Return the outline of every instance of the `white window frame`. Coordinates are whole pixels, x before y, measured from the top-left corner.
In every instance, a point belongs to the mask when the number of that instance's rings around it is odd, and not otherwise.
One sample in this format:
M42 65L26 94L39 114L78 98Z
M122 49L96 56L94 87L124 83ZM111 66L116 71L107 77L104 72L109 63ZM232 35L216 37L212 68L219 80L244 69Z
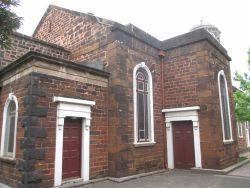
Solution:
M239 122L237 122L238 133L238 137L241 138L243 138L243 123ZM244 122L244 124L245 124L245 123Z
M250 125L248 121L247 121L245 125L245 132L246 136L245 134L247 142L247 146L249 149L250 145L250 132L249 134L250 129Z
M16 96L12 93L10 93L5 103L3 114L2 128L1 145L0 153L0 157L5 158L9 158L13 159L15 158L16 150L16 132L17 128L18 110L18 102ZM11 101L14 101L16 106L15 119L14 137L13 146L13 153L9 155L5 155L4 153L5 137L6 126L7 116L8 108Z
M221 70L220 72L219 70L218 77L218 84L219 96L220 102L221 118L222 125L223 141L225 143L231 143L235 140L233 140L232 130L231 117L229 101L228 90L227 84L227 80L225 74L223 70ZM229 120L230 137L230 139L225 139L224 124L223 109L222 104L221 91L220 80L220 76L222 76L225 82L226 93L227 99L228 110Z
M237 122L238 136L239 138L243 138L243 123L241 122ZM244 124L245 124L245 123L244 122Z
M153 88L152 77L151 73L149 69L144 62L140 62L142 63L138 64L134 67L133 74L133 92L134 110L134 143L135 147L146 146L154 145L156 143L154 137L154 124L153 105ZM148 127L149 141L145 142L138 142L138 126L137 121L138 123L137 106L137 90L136 92L137 86L136 73L139 68L142 68L147 73L148 79L148 90L149 94L148 109L150 116L149 126Z

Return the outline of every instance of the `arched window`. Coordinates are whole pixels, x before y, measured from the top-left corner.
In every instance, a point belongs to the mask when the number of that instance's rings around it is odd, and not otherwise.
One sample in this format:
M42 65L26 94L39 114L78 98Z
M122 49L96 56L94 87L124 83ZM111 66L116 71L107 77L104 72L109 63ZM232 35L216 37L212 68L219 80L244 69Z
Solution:
M2 131L1 150L1 156L6 157L14 158L15 156L16 129L18 112L17 113L18 106L16 97L11 93L8 98L5 104L3 118Z
M219 92L220 100L221 116L223 135L223 140L224 142L228 142L233 141L232 134L231 121L230 112L229 99L228 94L227 83L225 75L223 70L221 70L218 74L218 80Z
M145 64L146 63L139 63L134 69L133 79L134 83L134 87L133 91L134 95L134 143L137 144L144 143L142 144L149 143L154 143L154 139L153 106L152 85L152 77L150 72L148 68Z

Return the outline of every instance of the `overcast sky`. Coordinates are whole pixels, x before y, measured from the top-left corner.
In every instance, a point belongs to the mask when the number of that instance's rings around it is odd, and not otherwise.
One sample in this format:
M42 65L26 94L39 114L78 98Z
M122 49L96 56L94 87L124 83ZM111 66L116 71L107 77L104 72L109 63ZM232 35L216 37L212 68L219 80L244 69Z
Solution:
M217 26L221 32L221 44L227 49L229 56L232 58L231 67L232 76L236 70L242 73L247 71L247 52L250 45L250 0L177 0L20 0L20 6L15 9L15 11L19 16L23 17L23 24L19 31L20 32L27 35L31 35L47 8L51 4L85 13L91 12L98 16L125 24L131 23L159 39L164 40L187 32L195 25L199 24L202 19L205 23L207 22Z

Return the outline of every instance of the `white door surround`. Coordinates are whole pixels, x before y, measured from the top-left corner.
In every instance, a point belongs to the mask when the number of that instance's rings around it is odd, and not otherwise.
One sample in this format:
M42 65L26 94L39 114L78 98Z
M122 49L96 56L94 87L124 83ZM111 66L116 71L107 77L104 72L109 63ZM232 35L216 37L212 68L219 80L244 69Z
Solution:
M56 138L55 159L54 182L54 186L61 186L62 182L62 169L63 147L63 138L64 118L69 117L75 117L82 118L82 132L81 165L84 168L81 168L81 177L84 181L88 181L89 179L89 156L90 130L91 110L91 106L95 105L95 101L91 101L69 98L62 97L58 97L54 96L53 101L57 103L57 113L56 134Z
M173 137L173 127L172 122L175 121L190 121L190 119L193 123L194 146L195 154L195 167L198 168L202 168L201 157L200 139L199 122L198 117L198 113L197 111L201 108L198 106L195 106L191 107L177 108L167 109L163 109L162 112L165 113L166 132L167 138L167 148L168 164L168 168L173 170L174 166L174 158Z

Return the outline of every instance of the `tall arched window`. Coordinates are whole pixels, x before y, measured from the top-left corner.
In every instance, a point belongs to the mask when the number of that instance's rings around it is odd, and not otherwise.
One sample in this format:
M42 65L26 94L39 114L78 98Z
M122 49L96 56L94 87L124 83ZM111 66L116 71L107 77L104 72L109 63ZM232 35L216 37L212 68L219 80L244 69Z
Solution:
M134 83L133 94L134 92L134 144L139 144L137 145L148 143L154 143L154 132L153 111L153 106L152 85L152 77L150 71L146 65L144 64L146 63L141 63L134 67L133 81Z
M227 83L225 75L223 70L221 70L218 74L218 80L219 92L220 100L221 116L223 135L223 140L224 142L228 142L233 141L232 134L231 122L230 113L229 99L228 94Z
M1 156L6 157L14 158L15 156L16 129L18 112L17 113L18 106L16 97L11 93L8 98L5 104L3 118L2 131L1 150Z

